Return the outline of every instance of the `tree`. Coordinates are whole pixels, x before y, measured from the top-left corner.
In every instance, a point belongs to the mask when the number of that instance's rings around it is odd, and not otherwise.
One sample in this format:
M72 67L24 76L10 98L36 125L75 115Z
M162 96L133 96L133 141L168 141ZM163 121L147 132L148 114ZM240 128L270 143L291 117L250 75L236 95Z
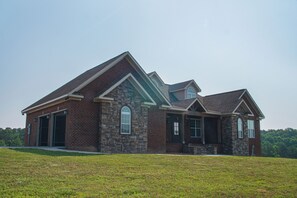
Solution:
M20 128L15 128L13 129L8 127L5 129L0 128L0 146L23 146L24 144L24 134L25 130Z
M275 130L261 131L262 152L263 156L278 157L282 157L297 158L297 129L288 128L284 130L282 129Z

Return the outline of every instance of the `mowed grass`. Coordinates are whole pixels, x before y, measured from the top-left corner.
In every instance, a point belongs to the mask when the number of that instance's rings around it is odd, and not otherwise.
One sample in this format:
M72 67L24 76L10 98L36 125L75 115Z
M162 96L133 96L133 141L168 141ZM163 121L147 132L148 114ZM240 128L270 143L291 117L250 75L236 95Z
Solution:
M212 156L194 156L139 154L90 155L86 155L74 153L56 152L33 149L1 149L0 150L0 197L92 197L209 197L297 197L297 159L291 159L250 157Z

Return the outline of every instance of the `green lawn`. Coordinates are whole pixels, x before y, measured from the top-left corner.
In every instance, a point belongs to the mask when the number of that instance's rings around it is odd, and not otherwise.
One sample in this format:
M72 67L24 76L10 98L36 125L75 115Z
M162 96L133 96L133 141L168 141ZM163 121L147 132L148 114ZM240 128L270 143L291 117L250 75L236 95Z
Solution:
M78 197L126 197L130 196L141 197L244 197L297 197L297 159L291 159L250 157L235 157L227 156L221 157L165 155L141 154L87 155L72 153L46 151L34 149L2 149L0 151L0 197L11 197L36 196L43 197L48 196L59 197L63 196Z

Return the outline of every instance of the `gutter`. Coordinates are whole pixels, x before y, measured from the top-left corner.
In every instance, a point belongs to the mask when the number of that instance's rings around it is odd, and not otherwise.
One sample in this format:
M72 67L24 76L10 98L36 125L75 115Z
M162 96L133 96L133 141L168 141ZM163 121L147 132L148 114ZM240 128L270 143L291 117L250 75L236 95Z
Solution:
M56 102L62 99L68 100L69 99L80 100L84 98L84 96L71 94L66 94L64 95L63 95L59 97L43 103L29 108L25 109L21 111L22 115L23 115L28 112L32 110L36 109L43 106L45 106L45 107L42 108L45 108L46 106L47 105L48 105L52 103Z

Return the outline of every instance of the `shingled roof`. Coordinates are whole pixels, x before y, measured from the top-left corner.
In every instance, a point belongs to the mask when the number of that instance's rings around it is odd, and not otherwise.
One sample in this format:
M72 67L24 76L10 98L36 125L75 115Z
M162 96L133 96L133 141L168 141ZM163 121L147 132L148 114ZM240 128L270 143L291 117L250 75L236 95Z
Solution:
M204 111L208 111L207 110L203 104L202 104L201 100L198 99L200 98L191 98L189 99L181 100L179 101L171 102L172 106L176 107L180 107L186 110L187 110L193 105L196 103L200 104L199 105L200 110L204 112Z
M170 103L174 106L181 107L185 109L187 109L189 106L190 105L197 99L195 98L190 98L192 99L187 99L179 101L172 102Z
M76 88L82 84L87 80L96 74L103 69L108 65L126 53L128 52L125 52L121 54L97 66L93 68L88 70L75 78L62 86L44 97L39 100L26 108L26 109L22 110L24 111L33 107L40 105L44 103L55 99L64 96L62 95L72 94L71 92Z
M245 89L240 89L242 90L237 90L229 92L222 93L211 95L210 95L203 97L203 103L208 110L211 111L223 113L232 113L239 104L241 101L240 96L247 90Z
M193 83L199 93L201 90L199 86L198 86L194 80L189 80L187 81L186 81L170 85L169 86L169 92L174 92L180 90L186 89L189 84Z

